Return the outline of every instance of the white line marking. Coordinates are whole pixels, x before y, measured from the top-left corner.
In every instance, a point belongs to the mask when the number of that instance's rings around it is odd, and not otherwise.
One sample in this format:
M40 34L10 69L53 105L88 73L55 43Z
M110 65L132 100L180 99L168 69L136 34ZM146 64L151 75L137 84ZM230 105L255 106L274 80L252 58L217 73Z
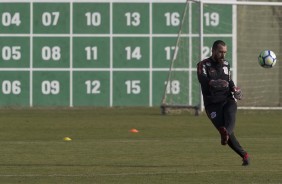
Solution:
M209 173L228 172L246 172L246 170L245 169L235 170L229 169L231 170L216 170L210 169L212 170L202 170L196 171L178 172L159 172L151 173L153 172L147 173L100 173L94 174L96 173L90 174L66 174L51 174L47 175L33 174L15 175L14 174L8 175L10 174L4 175L0 175L0 177L88 177L107 176L119 176L142 175L158 175L177 174L183 175L186 174L190 174ZM257 170L255 171L264 172L282 172L282 170Z

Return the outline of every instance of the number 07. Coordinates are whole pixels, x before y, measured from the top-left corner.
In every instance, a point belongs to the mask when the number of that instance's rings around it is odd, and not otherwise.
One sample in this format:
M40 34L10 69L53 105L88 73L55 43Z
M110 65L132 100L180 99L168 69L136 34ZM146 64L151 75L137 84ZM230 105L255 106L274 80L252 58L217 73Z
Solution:
M45 26L52 26L50 25L56 26L58 23L59 18L60 14L59 12L44 12L42 15L42 24Z

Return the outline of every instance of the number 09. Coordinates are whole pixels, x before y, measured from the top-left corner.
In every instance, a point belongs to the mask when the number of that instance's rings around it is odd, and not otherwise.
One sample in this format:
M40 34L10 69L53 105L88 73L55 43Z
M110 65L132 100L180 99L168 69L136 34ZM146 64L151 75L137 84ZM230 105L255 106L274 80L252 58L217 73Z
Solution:
M42 94L47 95L51 94L54 95L59 94L60 90L60 85L59 81L53 80L55 81L43 81L41 85L41 88Z

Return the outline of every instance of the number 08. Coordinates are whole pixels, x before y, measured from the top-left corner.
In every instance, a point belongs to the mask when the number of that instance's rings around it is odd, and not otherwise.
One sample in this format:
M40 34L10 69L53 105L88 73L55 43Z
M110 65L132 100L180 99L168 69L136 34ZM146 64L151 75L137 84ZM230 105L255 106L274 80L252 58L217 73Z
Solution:
M61 51L60 47L56 46L52 47L53 48L46 46L45 45L42 49L41 55L42 53L42 59L46 61L48 60L52 60L51 59L56 61L60 60L61 56Z

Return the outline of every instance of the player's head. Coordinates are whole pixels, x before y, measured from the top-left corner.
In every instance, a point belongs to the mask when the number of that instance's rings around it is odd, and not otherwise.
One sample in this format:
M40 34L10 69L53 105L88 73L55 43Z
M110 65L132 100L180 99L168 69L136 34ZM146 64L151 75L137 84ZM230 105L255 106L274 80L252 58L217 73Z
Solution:
M227 52L227 46L224 41L220 40L218 40L214 42L212 48L212 58L217 62L223 62L225 60L225 56Z

